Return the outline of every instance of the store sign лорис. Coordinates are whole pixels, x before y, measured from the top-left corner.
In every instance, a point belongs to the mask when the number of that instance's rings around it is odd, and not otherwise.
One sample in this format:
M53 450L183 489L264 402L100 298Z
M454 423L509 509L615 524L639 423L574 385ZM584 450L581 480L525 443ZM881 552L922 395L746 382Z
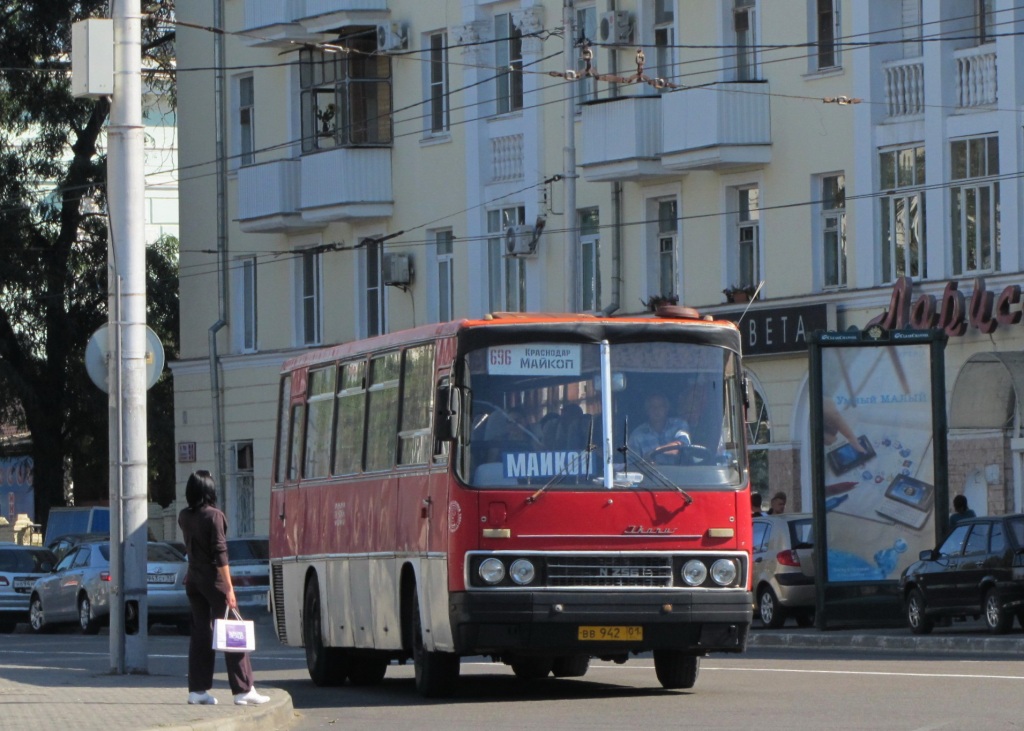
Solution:
M1014 325L1022 320L1022 309L1009 310L1011 306L1021 302L1021 289L1019 285L1009 285L996 297L994 293L987 290L984 278L978 277L974 278L974 289L969 299L959 289L957 281L948 281L937 303L935 295L921 294L912 304L912 281L906 277L900 277L893 285L889 309L871 320L864 329L877 325L889 330L896 330L908 327L923 330L938 328L944 330L950 337L964 335L969 325L985 335L995 331L999 325Z

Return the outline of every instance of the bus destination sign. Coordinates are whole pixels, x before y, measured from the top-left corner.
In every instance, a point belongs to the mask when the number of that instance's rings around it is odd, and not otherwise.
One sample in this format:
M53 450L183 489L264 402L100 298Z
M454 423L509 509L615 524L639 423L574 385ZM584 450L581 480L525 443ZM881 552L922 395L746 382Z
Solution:
M491 346L488 350L488 373L492 375L561 376L580 374L580 344L526 344L524 345L513 345Z

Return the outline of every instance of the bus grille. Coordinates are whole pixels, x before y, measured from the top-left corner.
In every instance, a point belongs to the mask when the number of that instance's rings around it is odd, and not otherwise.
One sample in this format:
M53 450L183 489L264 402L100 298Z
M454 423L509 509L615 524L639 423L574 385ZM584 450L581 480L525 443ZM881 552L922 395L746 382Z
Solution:
M286 623L285 618L284 597L283 570L281 564L274 564L271 566L272 572L272 589L274 596L274 601L275 619L279 641L285 645L287 642Z
M633 587L646 588L671 587L673 582L671 556L570 556L556 555L546 557L547 575L547 587Z

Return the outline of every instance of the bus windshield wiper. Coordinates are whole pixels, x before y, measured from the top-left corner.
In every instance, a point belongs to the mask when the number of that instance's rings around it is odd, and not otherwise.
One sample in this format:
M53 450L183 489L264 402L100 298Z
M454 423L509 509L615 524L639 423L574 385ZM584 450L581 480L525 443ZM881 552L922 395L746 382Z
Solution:
M643 472L652 478L660 482L665 486L673 488L683 496L685 504L688 505L693 502L693 497L685 490L662 473L655 465L633 450L628 445L627 436L624 436L624 440L622 446L618 448L618 451L623 454L624 470L628 469L628 462L626 458L631 455L634 459L637 467ZM628 420L624 430L624 435L628 435Z
M552 485L557 481L561 480L567 473L570 461L566 459L566 464L561 471L556 474L546 483L542 486L525 501L529 504L532 504ZM591 417L588 432L588 438L585 450L586 457L585 462L586 471L585 476L589 478L591 474L590 469L591 460L590 457L596 449L596 445L593 442L593 433L594 423ZM582 454L579 451L574 454Z

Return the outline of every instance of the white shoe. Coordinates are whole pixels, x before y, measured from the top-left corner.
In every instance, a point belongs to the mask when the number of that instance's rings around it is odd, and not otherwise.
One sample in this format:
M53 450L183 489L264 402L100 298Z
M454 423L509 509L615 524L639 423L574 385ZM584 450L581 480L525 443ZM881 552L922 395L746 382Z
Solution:
M259 694L253 686L248 692L234 695L234 703L237 705L258 705L266 703L271 699L267 696Z
M188 698L188 705L216 705L218 700L207 691L203 692L190 692Z

